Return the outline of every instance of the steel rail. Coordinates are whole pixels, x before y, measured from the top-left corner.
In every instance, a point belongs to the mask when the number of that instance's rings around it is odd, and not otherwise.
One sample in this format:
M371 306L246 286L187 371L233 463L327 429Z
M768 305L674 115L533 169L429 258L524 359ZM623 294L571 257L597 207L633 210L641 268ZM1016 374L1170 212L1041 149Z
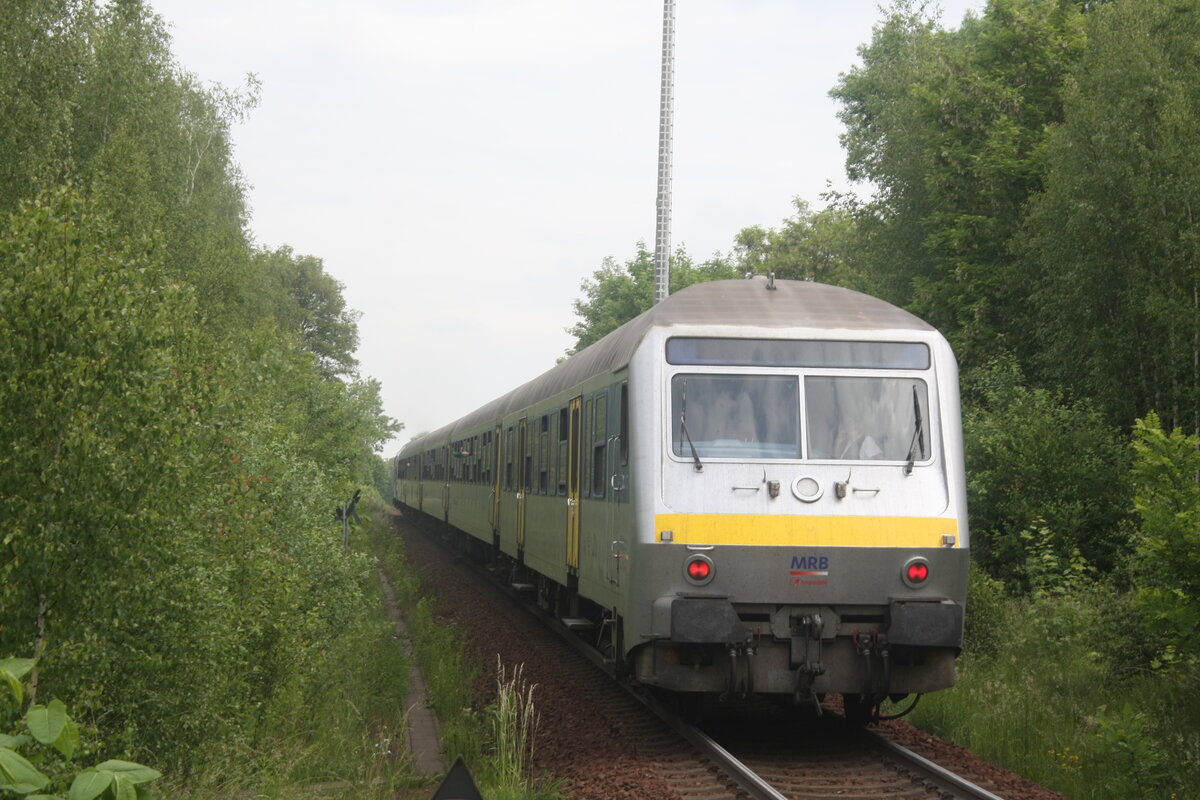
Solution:
M942 797L950 797L956 800L1003 800L1003 798L973 783L885 737L875 732L863 730L863 735L875 746L903 761L909 767L920 773L922 779L934 785L943 793Z
M697 728L682 721L664 707L654 698L646 693L637 691L627 684L623 684L629 692L633 695L679 735L685 739L703 755L713 761L722 772L753 800L790 800L782 794L718 743Z

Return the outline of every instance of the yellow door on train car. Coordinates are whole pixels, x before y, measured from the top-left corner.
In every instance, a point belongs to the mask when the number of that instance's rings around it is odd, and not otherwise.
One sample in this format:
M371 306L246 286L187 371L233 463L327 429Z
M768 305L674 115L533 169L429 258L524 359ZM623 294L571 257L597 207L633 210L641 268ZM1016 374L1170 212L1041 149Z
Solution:
M579 570L580 535L580 488L581 484L580 453L582 434L582 396L572 399L569 403L568 454L567 485L567 535L566 564L570 569Z
M529 488L526 467L528 442L527 437L527 418L522 417L518 422L517 463L518 476L517 481L517 496L516 542L519 551L525 547L525 528L526 498Z

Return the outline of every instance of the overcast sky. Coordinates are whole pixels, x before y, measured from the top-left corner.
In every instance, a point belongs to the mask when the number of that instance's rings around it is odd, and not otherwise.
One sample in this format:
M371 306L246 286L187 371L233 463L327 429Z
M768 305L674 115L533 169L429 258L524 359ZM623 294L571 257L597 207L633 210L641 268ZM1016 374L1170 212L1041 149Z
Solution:
M385 412L406 425L386 455L413 435L439 427L549 369L571 344L572 302L606 255L625 262L641 240L653 249L663 3L647 0L150 0L170 26L178 61L201 80L237 87L251 71L262 80L262 104L234 131L235 155L248 184L252 234L259 245L320 257L361 317L359 358L363 374L381 381ZM836 109L828 94L882 15L875 0L678 0L676 11L673 243L699 258L730 250L734 235L746 225L780 226L798 196L818 208L828 183L846 189ZM944 26L956 28L967 10L982 11L984 0L942 0Z

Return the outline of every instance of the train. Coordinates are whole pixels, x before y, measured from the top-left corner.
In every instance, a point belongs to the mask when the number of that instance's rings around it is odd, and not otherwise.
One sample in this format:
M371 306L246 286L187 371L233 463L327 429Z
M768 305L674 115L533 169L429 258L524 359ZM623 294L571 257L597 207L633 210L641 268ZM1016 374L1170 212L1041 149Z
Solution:
M846 717L859 723L878 718L880 705L952 686L963 639L969 548L957 361L938 330L903 309L863 293L815 282L756 277L692 284L545 372L465 416L405 444L392 461L395 506L455 533L463 547L600 651L613 674L677 698L765 697L803 705L840 693Z

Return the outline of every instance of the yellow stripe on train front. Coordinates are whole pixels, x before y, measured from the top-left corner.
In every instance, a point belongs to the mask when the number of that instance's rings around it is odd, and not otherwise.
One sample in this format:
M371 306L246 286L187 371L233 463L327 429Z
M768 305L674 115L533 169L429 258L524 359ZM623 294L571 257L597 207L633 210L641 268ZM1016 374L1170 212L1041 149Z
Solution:
M656 540L688 544L723 545L771 545L857 547L946 547L944 536L953 536L953 546L960 546L957 522L954 518L903 517L752 515L710 514L665 514L656 516Z

